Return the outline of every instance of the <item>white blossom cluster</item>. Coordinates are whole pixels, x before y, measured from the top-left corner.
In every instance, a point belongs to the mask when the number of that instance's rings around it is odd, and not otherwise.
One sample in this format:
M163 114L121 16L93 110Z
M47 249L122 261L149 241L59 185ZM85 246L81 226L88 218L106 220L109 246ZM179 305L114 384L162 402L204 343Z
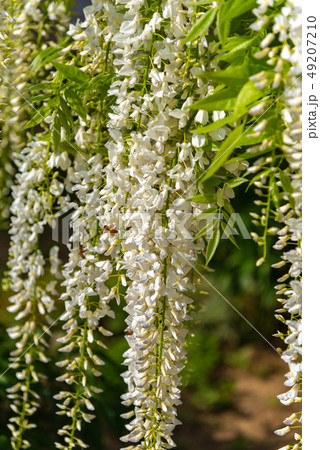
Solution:
M18 382L12 387L8 389L11 407L15 414L10 420L9 428L12 432L12 445L14 449L26 448L30 445L24 437L24 431L36 426L29 421L29 417L38 409L38 398L33 385L39 382L41 363L47 362L46 350L47 344L46 335L50 334L49 330L52 322L50 315L55 307L56 283L60 273L59 269L58 248L55 246L51 248L49 256L45 257L39 247L39 238L47 224L52 225L52 219L55 208L59 209L65 206L69 200L62 195L64 188L63 183L57 181L60 167L59 160L56 166L50 164L47 142L35 139L20 153L15 155L15 162L19 171L16 176L16 183L12 188L13 202L11 208L11 226L10 231L11 237L8 262L11 287L15 294L9 298L10 305L7 310L16 314L15 320L19 323L8 330L9 336L16 341L16 348L11 354L11 367L15 369Z
M136 444L136 448L167 448L175 446L171 437L174 427L178 422L176 408L180 403L180 372L184 365L185 356L184 343L187 332L183 324L188 318L188 305L192 300L185 294L192 289L189 278L189 273L202 246L191 241L199 224L192 219L201 212L198 206L187 201L196 191L195 165L204 168L208 161L202 149L206 139L200 135L192 139L188 132L191 116L188 107L193 101L208 92L208 84L193 77L206 66L202 62L182 80L188 68L183 58L184 50L180 40L191 27L191 12L178 0L155 5L151 14L147 3L134 1L115 7L97 2L85 9L85 21L70 27L70 33L77 42L71 48L80 50L97 67L102 54L101 47L110 42L110 55L116 77L109 90L109 96L117 97L107 124L110 138L106 145L108 156L104 161L95 157L90 160L91 168L76 171L76 176L82 180L73 185L80 205L73 218L74 237L77 241L64 270L66 293L61 296L66 302L66 336L60 341L67 345L60 350L79 354L58 364L66 367L66 372L58 379L77 385L76 396L65 391L58 395L59 400L64 399L60 412L73 418L72 423L61 430L67 446L86 445L75 437L75 431L81 429L81 420L90 420L94 416L82 410L87 406L91 394L86 375L96 357L90 348L95 334L101 330L99 322L105 315L113 315L108 302L113 298L120 302L119 284L126 286L127 337L130 347L124 356L128 369L123 375L128 387L128 393L123 395L124 405L134 405L135 409L123 417L135 417L127 427L130 433L122 439ZM95 128L77 134L77 143L84 146ZM111 289L106 288L104 283L115 275L118 280ZM206 42L203 38L199 51L205 53Z
M65 304L66 311L60 319L66 323L62 327L67 333L57 341L63 344L59 351L68 353L68 358L56 364L64 369L64 373L57 381L64 381L70 386L74 385L75 389L62 391L54 397L58 400L63 400L58 406L61 414L71 418L71 423L64 425L59 434L64 436L66 446L56 443L57 448L69 448L75 446L86 448L86 444L75 435L76 430L80 431L82 420L89 422L95 417L90 412L95 409L90 399L93 393L98 393L102 391L88 382L88 374L102 375L94 366L104 365L104 361L96 355L91 347L93 343L105 349L105 345L97 336L108 336L112 334L101 326L100 321L105 315L113 318L114 314L109 305L110 299L117 297L116 290L108 289L105 285L105 280L109 278L113 271L113 265L110 258L111 253L110 249L117 237L104 230L100 233L100 217L104 217L103 204L100 199L103 180L101 158L99 154L89 160L86 168L82 160L75 165L73 190L76 194L79 201L79 206L73 214L72 221L73 234L71 238L69 259L64 267L63 272L65 291L61 297Z
M302 149L301 141L302 137L302 90L301 75L302 41L301 30L302 10L300 0L295 0L286 4L283 11L286 37L292 40L294 47L282 57L292 64L285 83L284 101L285 107L282 111L283 117L287 127L283 134L283 147L290 169L290 175L292 191L286 193L286 203L279 208L279 220L285 225L278 233L279 239L274 248L281 250L288 244L292 244L290 250L283 252L282 258L288 267L288 273L280 281L287 277L285 284L278 286L279 299L285 312L290 313L290 319L285 320L288 331L283 341L289 346L282 354L282 359L289 365L289 371L286 375L285 385L291 389L278 397L281 402L286 405L296 402L301 402L302 366L301 360L302 352L302 324L301 320L302 308L302 288L301 281L302 259ZM293 414L284 421L286 427L276 431L279 435L290 431L292 425L296 429L301 427L301 414ZM295 431L294 438L296 442L292 448L298 450L302 446L301 435Z
M118 227L119 219L119 211L125 199L128 186L124 186L118 162L97 154L89 159L79 154L69 171L67 181L76 196L77 206L70 223L72 230L69 247L69 259L63 270L65 292L60 297L65 303L66 313L60 318L65 322L62 328L67 333L57 341L63 344L59 351L67 353L67 358L57 363L64 373L56 380L65 382L69 387L55 396L58 401L59 414L70 418L70 422L64 425L57 433L64 437L64 444L57 442L55 447L68 449L77 446L84 448L88 447L77 434L81 429L83 421L89 422L95 417L93 413L94 407L91 396L102 391L92 383L92 375L99 377L102 373L95 367L106 364L97 353L97 347L106 349L104 338L112 335L100 322L105 317L115 317L110 305L112 298L120 303L120 285L126 285L126 278L120 271L118 260L120 251ZM110 64L110 40L116 26L120 27L120 19L111 3L94 1L92 5L84 8L85 20L69 27L69 34L75 39L68 47L85 57L86 65L84 70L88 70L91 75L107 74ZM103 136L102 128L106 119L101 114L102 102L98 102L98 110L89 117L89 126L81 119L75 128L75 143L85 150L98 147ZM110 289L105 283L110 279L115 283Z
M185 356L184 343L187 332L183 324L188 318L188 305L192 300L186 295L191 288L189 273L202 246L192 241L192 233L196 226L192 220L200 211L196 206L186 200L195 193L195 165L202 167L208 162L200 148L194 148L191 144L188 129L190 114L187 108L197 96L207 92L208 86L200 81L193 96L187 83L182 83L182 75L187 68L183 59L184 50L179 39L183 37L191 26L190 11L180 1L170 1L155 5L153 13L145 18L146 2L128 2L119 32L113 37L114 64L118 78L110 88L110 94L116 95L117 100L108 124L111 141L106 144L113 170L119 168L113 175L117 180L120 176L127 193L121 198L123 217L121 236L121 256L120 263L125 270L128 280L125 310L128 314L127 323L127 340L130 347L124 355L128 369L123 375L129 391L122 396L124 405L133 407L132 411L122 417L133 419L126 427L130 433L121 439L132 444L129 448L148 448L161 449L175 446L171 436L175 427L178 423L176 407L180 404L180 372L184 365ZM204 146L204 139L197 147ZM123 170L123 161L128 164Z
M60 40L66 31L69 20L64 3L60 1L43 0L4 0L2 6L12 15L11 24L6 36L0 37L0 41L5 48L1 51L5 56L0 72L0 97L6 99L2 114L5 119L1 123L1 134L0 147L1 171L5 171L0 178L0 220L5 221L9 215L9 200L8 196L14 176L15 170L11 160L11 154L24 147L27 143L25 135L21 133L21 123L25 121L25 109L20 109L27 95L25 90L31 83L36 84L40 74L35 74L30 67L36 52L47 49L54 44L52 38Z
M92 0L92 4L84 9L85 19L68 28L73 41L61 51L59 62L91 75L85 83L85 115L81 113L82 91L53 70L50 75L61 83L61 108L69 85L76 91L76 106L70 105L72 128L61 123L57 111L45 119L52 133L35 138L14 158L19 171L13 191L9 272L15 294L10 299L10 311L18 314L15 319L24 323L9 329L10 336L18 341L12 356L12 366L17 368L18 383L9 390L15 417L11 419L12 445L16 450L30 446L23 433L36 426L27 420L38 408L37 395L32 385L39 381L38 363L47 361L44 350L47 344L44 336L51 324L50 313L55 309L56 283L61 273L56 246L51 250L48 261L39 248L39 238L47 224L53 226L56 211L63 210L72 197L75 207L71 220L72 235L68 244L69 256L62 270L62 299L65 309L61 319L63 332L59 335L60 351L66 357L57 363L62 372L57 380L66 384L56 396L58 411L67 421L58 432L64 441L55 443L59 449L88 448L81 435L82 425L94 419L94 395L101 392L94 377L102 376L103 355L110 332L105 324L106 318L114 318L111 301L121 302L126 313L128 350L123 355L127 370L122 374L128 390L122 397L123 404L132 409L122 417L131 421L126 425L128 432L122 439L132 449L162 449L175 447L172 435L178 421L177 408L180 404L181 373L186 359L185 342L193 287L192 270L204 245L193 237L202 229L202 222L195 219L208 204L192 202L191 198L204 192L197 174L207 168L214 152L208 150L208 141L222 142L231 129L223 126L207 135L190 132L195 123L206 124L210 119L207 111L192 112L190 105L212 93L214 89L208 80L196 77L203 72L216 69L215 42L208 43L205 33L193 43L184 46L183 40L200 16L195 6L180 0L149 1L137 0L111 2ZM287 127L283 135L283 153L289 163L284 176L290 179L292 190L285 190L275 168L268 179L263 170L255 185L259 195L264 198L261 222L268 223L273 182L283 190L276 220L285 228L274 227L265 231L280 236L274 248L281 250L290 245L277 267L290 264L289 273L279 279L278 292L284 307L278 313L289 312L291 320L283 319L289 330L284 339L289 348L281 355L290 367L286 383L292 389L278 398L285 404L300 401L301 355L300 313L301 231L301 109L299 4L289 0L274 19L273 29L262 42L256 58L269 57L268 64L275 69L272 81L263 71L250 78L260 90L269 86L276 90L282 84L286 90L281 99L283 119ZM32 30L39 30L37 48L47 49L47 28L40 0L32 0L21 4L14 35L27 42L31 18ZM22 68L15 75L20 87L25 88L31 75L22 69L34 51L34 43L26 46L14 63ZM251 27L256 31L269 24L268 8L273 6L273 0L258 0L258 7L252 11L258 20ZM45 1L48 19L63 24L57 29L63 32L66 19L64 3ZM237 178L248 163L243 160L224 165L227 171ZM225 199L234 197L233 188L225 186L216 190L220 211ZM272 157L262 157L248 171L255 172L273 164ZM50 139L54 135L74 149L72 158ZM256 124L251 137L260 137L268 123L263 119ZM269 104L265 100L249 110L252 117L261 114ZM284 435L299 418L294 415L285 420L286 427L276 433ZM275 143L270 139L266 139L249 151L265 150ZM17 113L21 102L13 91L10 95L12 111ZM225 118L225 111L213 111L213 121ZM17 133L12 133L11 141L19 147L23 144ZM289 75L284 78L284 66L288 61L291 65ZM50 263L50 283L43 281ZM107 96L102 95L99 86L108 86ZM295 450L300 447L300 436L296 435ZM271 46L277 34L281 45ZM18 115L12 119L16 127L20 122ZM296 45L292 49L287 42L288 38ZM260 243L264 240L256 234L255 239Z

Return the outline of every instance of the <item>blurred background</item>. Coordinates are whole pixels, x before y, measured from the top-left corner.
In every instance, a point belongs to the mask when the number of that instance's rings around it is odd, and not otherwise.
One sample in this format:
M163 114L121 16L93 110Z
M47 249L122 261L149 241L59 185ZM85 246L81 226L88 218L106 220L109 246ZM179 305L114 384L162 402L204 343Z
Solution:
M276 396L284 391L283 382L287 367L276 352L252 327L241 318L209 284L201 280L198 291L194 296L193 317L188 338L188 364L183 373L182 405L179 409L179 417L183 424L176 429L174 440L179 450L273 450L287 444L287 437L274 436L274 430L282 426L282 421L295 409L281 405ZM247 318L262 335L276 347L281 346L280 340L271 336L282 326L274 317L274 311L277 307L274 288L279 272L270 268L271 263L278 261L279 257L269 242L269 263L257 268L255 262L261 256L255 243L240 236L236 239L240 250L227 240L222 241L210 266L211 272L203 272L204 277ZM119 438L124 432L125 422L119 417L124 411L119 398L126 388L120 375L126 369L122 364L122 354L127 348L124 329L125 314L120 307L116 307L116 319L105 324L115 335L108 342L109 350L102 356L107 362L102 368L103 374L98 384L105 392L95 398L97 419L83 428L84 439L93 450L118 450L121 446ZM61 385L54 380L61 373L53 361L60 359L55 341L59 334L59 325L53 333L50 351L51 362L43 367L47 379L40 389L42 406L33 420L39 425L32 437L32 450L53 450L57 431L64 418L55 414L55 402L51 397L61 389ZM12 316L7 311L9 293L0 290L0 374L7 370L9 353L15 344L7 337L6 328L12 324ZM9 369L0 379L0 449L10 449L9 432L6 425L11 413L5 390L9 386L15 383L14 373ZM254 231L248 212L254 211L253 194L245 192L245 187L239 186L237 199L233 204L235 211L239 212L249 232ZM9 239L8 231L0 231L0 273L2 278L5 271ZM49 229L43 239L42 245L46 253L53 244ZM74 7L75 17L83 17L81 11L88 1L78 0ZM62 312L63 304L57 304L56 318Z

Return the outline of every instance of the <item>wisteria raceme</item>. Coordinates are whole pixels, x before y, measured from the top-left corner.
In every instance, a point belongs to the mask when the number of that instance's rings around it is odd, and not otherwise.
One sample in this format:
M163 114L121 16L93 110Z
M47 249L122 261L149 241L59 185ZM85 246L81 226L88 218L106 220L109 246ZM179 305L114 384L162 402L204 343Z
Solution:
M25 108L20 109L28 95L26 90L31 83L36 84L41 74L36 72L35 68L31 65L37 52L47 50L57 41L61 39L65 33L69 18L64 2L47 0L46 1L34 0L9 1L5 0L3 5L12 14L12 22L4 41L5 47L5 66L0 69L1 87L1 95L6 97L6 102L2 113L5 118L1 124L2 137L0 145L1 170L5 171L0 180L0 217L2 227L6 222L9 212L9 190L14 177L15 170L12 161L12 154L29 143L25 133L21 133L21 124L27 117ZM29 114L35 112L30 102L27 110Z
M277 281L284 282L278 287L279 299L285 312L290 314L290 319L284 318L289 331L283 337L288 347L282 354L282 358L289 366L289 371L286 375L285 386L291 387L289 391L277 397L286 405L296 402L301 402L302 376L302 364L301 360L302 352L302 324L301 320L302 308L302 288L301 281L302 259L302 168L301 160L302 156L301 137L302 105L301 65L302 50L301 31L301 2L295 1L287 4L283 13L288 23L287 32L295 46L282 56L292 64L285 85L284 100L285 108L281 111L287 126L283 134L283 147L290 169L289 175L291 183L287 188L285 197L286 203L278 208L279 220L285 225L278 233L279 239L274 248L281 250L290 245L291 249L283 252L282 258L288 268L287 274ZM281 434L292 427L296 430L301 427L301 413L296 413L284 420L285 428L276 432ZM294 437L296 442L293 447L296 450L301 448L301 434L295 432Z
M39 383L41 364L48 361L46 354L47 342L46 335L50 334L50 328L52 321L50 315L55 308L56 286L56 281L60 274L57 247L52 247L49 257L50 268L46 263L46 259L39 247L39 237L43 232L46 224L52 225L52 220L55 208L59 209L65 206L68 200L63 194L64 186L58 179L59 159L57 166L50 165L48 158L49 154L47 142L34 139L21 153L14 156L19 171L16 176L16 184L12 187L13 203L10 210L12 214L10 231L11 237L9 256L9 278L11 287L15 294L8 299L11 304L7 310L16 314L15 319L18 323L8 330L9 336L16 341L16 349L11 354L11 367L15 369L18 383L7 390L12 401L11 407L16 416L10 419L10 428L12 432L12 445L13 449L28 448L29 444L25 436L25 431L35 427L33 423L29 421L29 417L34 414L39 405L34 385ZM44 283L43 277L49 270L51 281Z
M58 433L64 437L65 445L56 443L57 448L71 448L78 446L85 448L86 444L74 434L80 430L82 421L90 422L95 416L89 412L95 409L90 399L93 393L97 393L102 391L90 383L89 373L100 377L101 373L94 367L104 364L103 360L93 353L96 350L91 348L93 343L105 349L105 344L96 337L99 333L102 338L112 334L101 326L100 320L106 316L115 317L109 303L114 297L119 298L116 289L108 289L104 282L109 278L113 271L112 253L110 249L117 237L105 231L100 232L100 223L97 215L104 217L103 205L100 199L100 190L103 184L101 157L97 155L89 160L86 168L83 159L75 169L75 175L78 179L73 188L77 195L79 202L79 206L74 213L72 219L72 225L73 233L71 239L69 259L62 270L65 280L62 284L66 290L60 298L65 301L66 311L61 318L65 323L62 328L66 331L66 335L57 340L64 345L58 351L68 353L67 359L57 363L59 367L63 367L64 373L57 381L64 381L70 386L75 385L75 389L60 392L55 398L63 401L59 406L60 414L71 418L71 423L65 425Z
M74 166L68 175L68 183L77 198L77 208L72 218L71 224L73 233L71 237L69 259L63 270L65 291L60 298L65 301L66 312L61 319L66 322L62 327L68 334L58 339L63 345L59 351L69 353L66 359L57 363L64 373L57 380L64 381L71 387L54 396L60 402L58 414L70 417L70 423L65 424L58 433L64 437L64 444L56 443L57 448L88 447L78 435L83 421L90 422L94 417L91 395L102 391L92 383L91 375L99 376L102 374L94 366L106 364L96 353L96 347L107 349L103 341L112 334L102 326L101 321L105 316L114 317L110 302L114 297L119 304L120 298L120 283L126 284L124 276L119 274L117 262L119 255L118 231L120 190L123 185L120 177L120 185L109 173L112 160L98 154L87 160L88 149L100 149L105 138L105 130L102 110L109 99L101 96L93 99L93 105L90 109L89 124L80 119L74 130L74 139L79 148L84 149L84 154L78 153L74 162ZM92 77L92 88L87 88L90 95L94 89L96 79L102 84L108 76L111 37L119 22L111 3L93 2L92 6L84 8L85 20L69 27L69 33L74 40L62 53L67 56L69 50L80 52L81 56L86 56L86 64L84 71L88 71ZM112 288L106 287L105 282L110 279L115 282Z
M187 108L196 97L191 94L195 83L199 84L195 96L207 93L208 85L192 77L202 69L202 61L188 76L188 83L183 80L183 74L187 72L187 63L183 59L184 48L181 41L193 24L190 20L193 10L186 8L180 1L170 1L163 4L154 5L153 13L145 17L147 10L145 2L129 3L119 33L115 34L112 51L117 57L114 61L116 72L122 79L113 83L109 92L116 95L117 101L108 123L109 132L113 140L106 144L111 162L124 159L128 167L116 171L128 186L125 200L121 239L122 254L120 263L125 270L129 282L126 294L126 306L128 331L127 338L130 348L124 355L128 370L122 375L128 386L128 393L123 395L123 403L128 406L133 405L135 410L123 415L126 419L135 416L127 427L130 433L121 440L135 444L128 448L170 448L175 445L171 437L176 424L180 423L176 416L176 408L180 403L180 372L184 366L185 354L184 346L186 333L184 322L189 319L188 306L191 300L186 293L192 289L188 276L203 245L193 243L193 237L198 225L192 221L201 211L200 206L187 201L196 191L195 166L203 168L209 161L201 148L205 143L204 135L195 136L191 143L191 136L188 132L193 117Z

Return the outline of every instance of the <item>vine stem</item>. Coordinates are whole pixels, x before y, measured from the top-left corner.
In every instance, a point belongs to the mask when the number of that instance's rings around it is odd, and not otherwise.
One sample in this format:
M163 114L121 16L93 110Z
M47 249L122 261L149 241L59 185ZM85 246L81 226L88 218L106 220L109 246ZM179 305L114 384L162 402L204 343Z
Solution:
M31 366L29 363L26 367L26 372L27 370L26 377L25 390L22 395L23 397L23 401L20 419L19 427L17 444L16 445L15 450L20 450L22 443L22 438L24 430L25 430L24 423L26 415L26 410L29 399L29 394L31 382ZM35 284L33 289L32 308L32 320L35 324L36 320L36 291L37 285ZM35 250L39 249L38 248L38 241L35 245Z
M70 437L70 441L69 445L68 450L72 450L74 441L74 437L76 429L77 414L79 407L79 399L81 387L81 383L79 381L75 397L75 401L74 412L72 421L72 425ZM87 322L85 322L84 327L83 336L81 346L80 364L79 365L80 373L83 366L85 350L85 348L87 337Z
M15 447L15 450L20 450L22 443L22 436L25 429L24 424L24 422L26 414L26 407L28 400L28 395L30 387L30 380L31 376L30 369L28 366L27 371L26 380L25 391L23 394L23 402L21 414L20 419L18 436L17 443Z

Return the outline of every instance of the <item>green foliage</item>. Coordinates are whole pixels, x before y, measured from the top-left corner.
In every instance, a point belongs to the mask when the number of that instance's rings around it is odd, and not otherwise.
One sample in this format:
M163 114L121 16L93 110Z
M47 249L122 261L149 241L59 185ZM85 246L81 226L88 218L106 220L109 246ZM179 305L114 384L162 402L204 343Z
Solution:
M221 233L220 230L220 224L218 223L217 227L213 232L210 237L207 245L206 258L206 265L208 265L214 255L220 240ZM214 227L217 223L217 221L212 223Z
M230 62L234 61L235 58L241 57L246 49L253 45L256 40L256 36L252 37L240 36L230 36L226 41L225 45L221 46L221 52L217 57L217 61L221 61Z
M78 85L82 85L81 84L89 81L90 80L90 76L86 73L82 71L77 67L64 64L61 64L56 62L52 62L52 64L62 76L75 83Z
M43 122L50 114L52 111L52 110L49 106L43 105L23 128L23 130L25 130L36 126Z
M218 24L219 36L223 45L225 43L230 31L231 20L236 18L247 12L252 10L256 4L256 0L245 0L247 1L239 0L226 0L222 5L218 13L218 21L217 19Z
M239 115L233 114L227 115L227 116L214 122L209 125L192 130L192 132L203 133L207 133L211 131L213 131L219 128L224 125L234 122L238 119L243 116L243 113L237 114Z
M208 30L214 20L216 14L216 10L217 9L214 8L210 9L203 15L201 17L194 25L186 37L183 41L183 44L185 44L192 41L196 39Z
M65 92L65 97L67 102L73 111L77 114L84 120L86 120L86 115L87 117L86 111L83 105L80 97L71 89L67 89Z
M200 109L208 111L217 111L215 110L229 111L234 109L239 89L232 87L227 87L223 89L223 86L219 86L213 94L207 97L196 102L190 106L190 109Z
M220 70L205 72L199 75L200 79L201 78L209 79L217 83L220 83L231 86L242 86L246 83L250 76L262 70L262 65L252 61L246 58L244 62L240 64L231 64L228 68L224 70Z
M51 137L53 148L56 152L59 148L61 139L61 125L60 120L58 115L57 114L54 118L52 127L51 136Z
M231 154L235 148L239 147L239 141L242 135L243 131L244 123L238 126L230 133L221 146L219 150L216 154L210 166L207 170L204 175L203 180L205 180L213 176L217 171L228 159Z

